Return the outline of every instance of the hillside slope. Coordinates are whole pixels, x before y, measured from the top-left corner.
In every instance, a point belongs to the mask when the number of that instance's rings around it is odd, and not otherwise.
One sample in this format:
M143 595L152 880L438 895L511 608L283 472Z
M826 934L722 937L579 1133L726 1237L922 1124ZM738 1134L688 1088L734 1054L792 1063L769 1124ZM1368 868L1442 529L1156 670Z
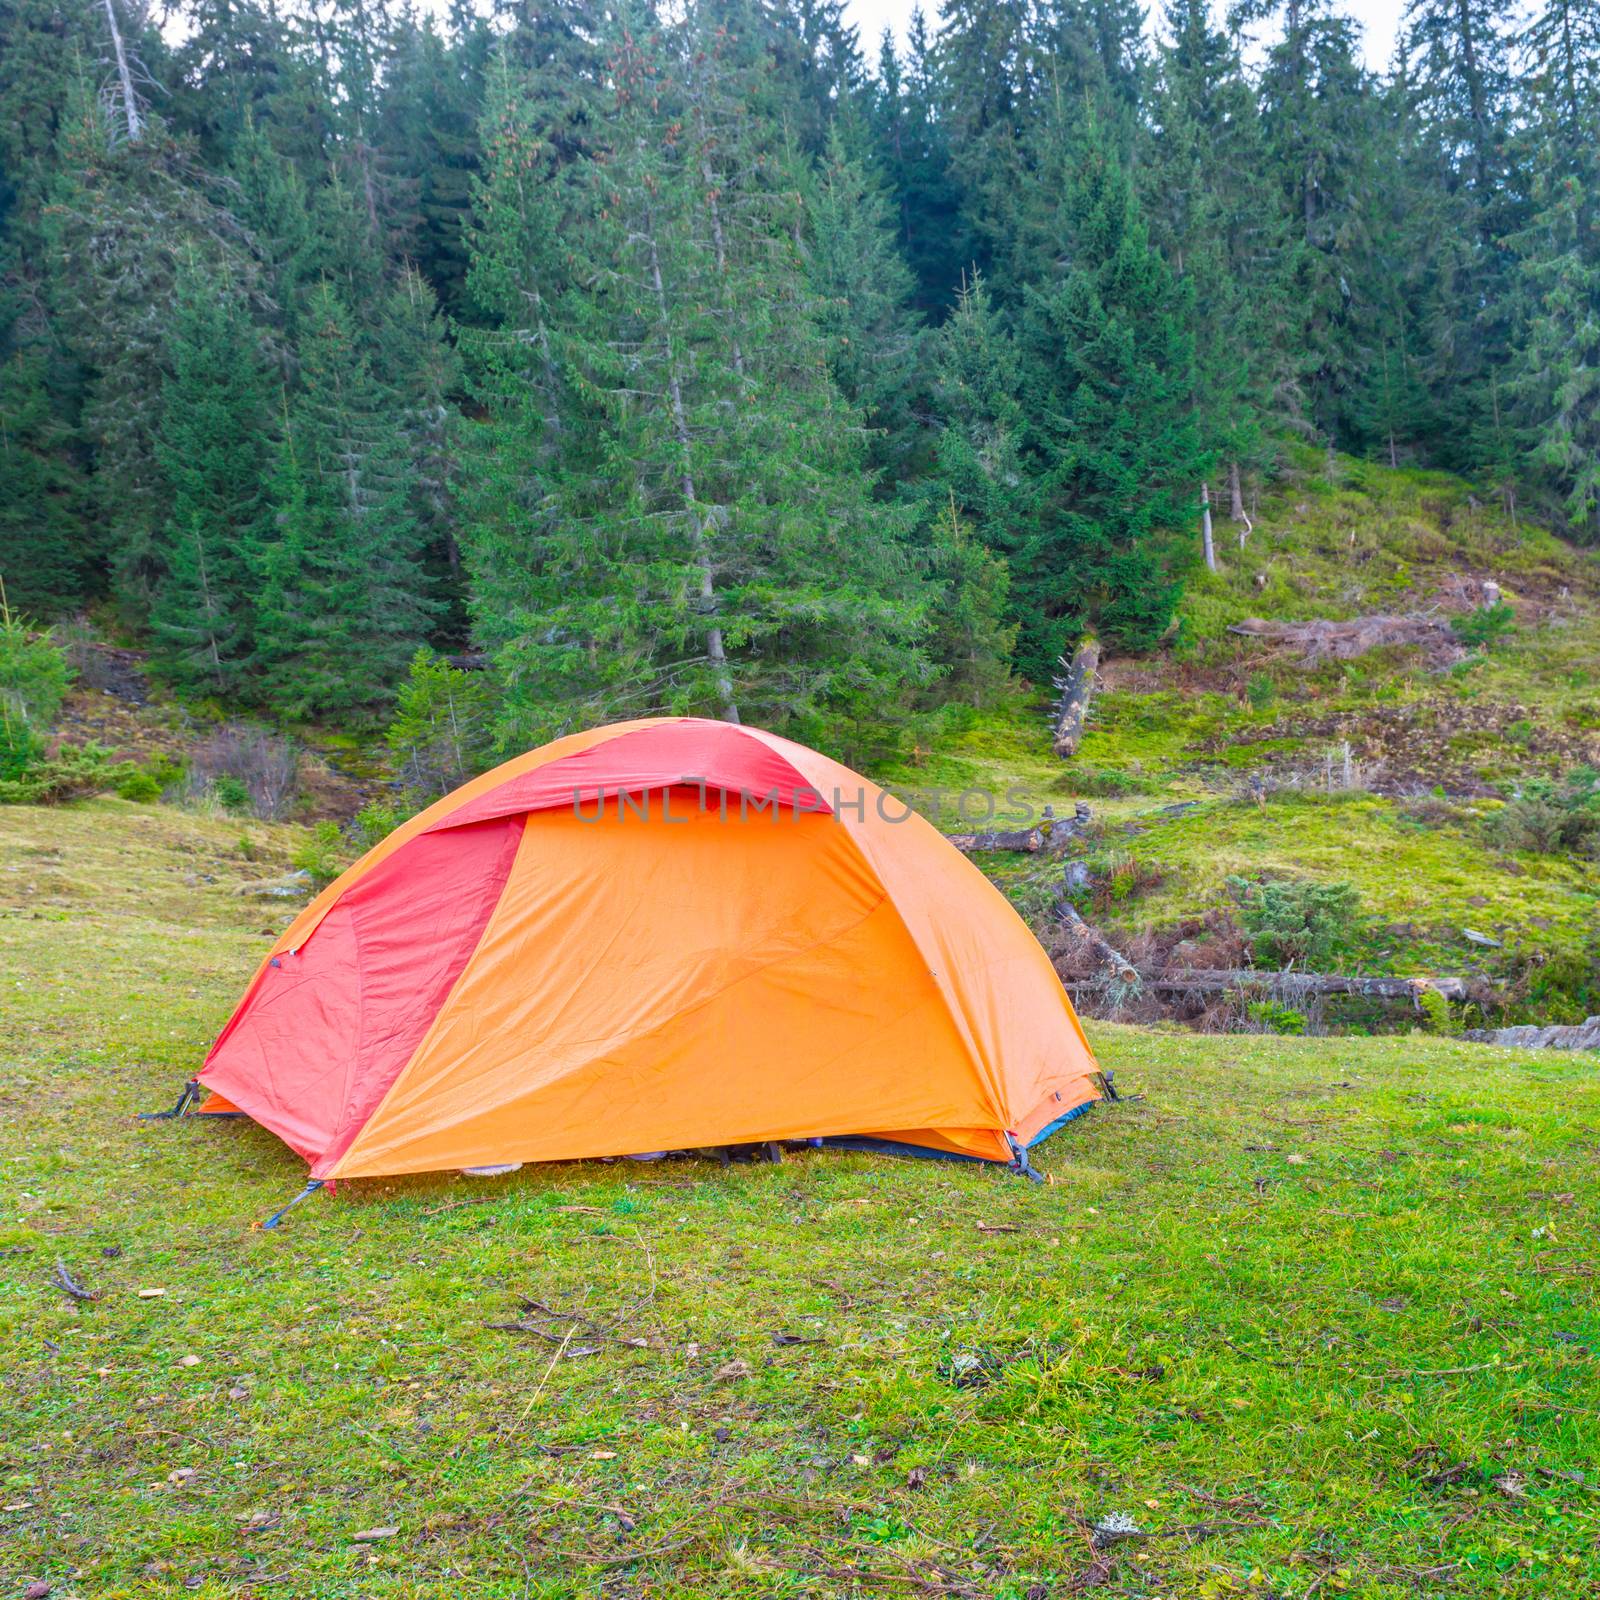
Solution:
M1345 961L1378 971L1481 974L1512 1013L1569 1017L1600 1005L1600 868L1576 852L1517 849L1493 820L1529 782L1600 764L1600 560L1477 501L1460 479L1306 452L1258 507L1242 548L1227 520L1218 521L1219 573L1194 575L1174 639L1149 657L1109 659L1079 754L1065 764L1051 756L1045 701L975 718L966 732L892 775L902 788L1009 791L1033 808L1088 802L1097 819L1084 855L1094 883L1082 903L1137 953L1227 966L1242 958L1238 940L1230 878L1295 878L1355 886L1365 924L1349 941ZM1514 626L1481 648L1458 644L1446 628L1443 649L1383 648L1346 660L1305 661L1302 650L1228 631L1243 620L1345 619L1380 614L1468 615L1494 583L1515 615ZM1037 917L1056 884L1031 860L990 856L984 863ZM953 795L941 797L944 825L959 827Z

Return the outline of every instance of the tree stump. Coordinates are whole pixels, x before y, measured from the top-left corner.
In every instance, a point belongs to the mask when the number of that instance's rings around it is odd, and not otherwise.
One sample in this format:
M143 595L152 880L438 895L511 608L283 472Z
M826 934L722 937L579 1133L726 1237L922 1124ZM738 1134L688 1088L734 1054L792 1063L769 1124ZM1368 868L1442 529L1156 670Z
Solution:
M1081 642L1069 664L1066 678L1059 681L1062 693L1057 712L1052 746L1055 754L1062 759L1068 759L1076 753L1083 734L1087 715L1094 691L1096 675L1100 659L1100 647L1097 639L1087 638Z

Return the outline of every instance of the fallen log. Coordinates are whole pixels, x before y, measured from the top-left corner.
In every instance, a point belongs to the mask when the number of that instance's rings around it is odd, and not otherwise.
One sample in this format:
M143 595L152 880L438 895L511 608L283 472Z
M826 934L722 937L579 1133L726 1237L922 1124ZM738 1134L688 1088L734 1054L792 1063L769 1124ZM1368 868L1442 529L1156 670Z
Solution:
M1081 740L1094 689L1100 658L1100 644L1095 638L1085 638L1078 647L1069 666L1066 678L1057 682L1062 692L1056 715L1052 747L1058 757L1066 759L1075 754Z
M1386 999L1415 1000L1420 993L1431 989L1450 1001L1467 999L1467 980L1453 977L1402 977L1262 971L1255 969L1169 969L1134 973L1144 988L1159 993L1219 993L1231 990L1269 990L1288 999L1347 994ZM1099 977L1094 969L1070 969L1060 974L1068 990L1090 987Z
M1031 828L952 834L946 836L948 841L964 853L999 850L1032 853L1048 850L1055 852L1065 849L1089 824L1092 815L1087 804L1078 801L1071 818L1057 818L1051 806L1045 806L1040 822Z
M1098 961L1096 976L1102 978L1107 968L1117 980L1129 985L1143 986L1142 976L1127 957L1110 944L1099 931L1086 921L1066 899L1062 898L1056 904L1057 917L1072 937Z
M1041 828L946 835L948 841L964 853L999 850L1035 853L1046 847L1046 835Z
M1051 851L1059 852L1065 849L1088 828L1091 821L1091 809L1084 801L1077 801L1074 806L1074 815L1069 818L1057 818L1051 806L1045 806L1040 828Z
M1573 1025L1523 1025L1491 1030L1468 1030L1463 1037L1479 1042L1514 1048L1600 1051L1600 1016L1591 1016L1582 1023Z
M1411 646L1423 649L1432 665L1448 665L1464 658L1467 653L1450 626L1449 618L1437 612L1417 612L1400 614L1380 614L1339 621L1320 619L1295 622L1248 618L1229 626L1229 633L1259 639L1297 650L1306 664L1351 659L1382 647Z

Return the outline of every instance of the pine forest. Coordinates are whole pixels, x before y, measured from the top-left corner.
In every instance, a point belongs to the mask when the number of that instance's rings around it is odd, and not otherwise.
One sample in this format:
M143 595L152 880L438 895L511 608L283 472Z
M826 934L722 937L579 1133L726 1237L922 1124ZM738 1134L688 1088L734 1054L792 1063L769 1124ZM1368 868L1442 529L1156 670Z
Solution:
M142 650L173 694L271 720L380 726L427 694L444 659L481 667L482 750L510 750L605 720L662 712L743 719L862 761L1025 682L1046 687L1085 634L1132 654L1171 638L1186 577L1212 557L1213 523L1242 523L1296 445L1461 473L1479 496L1582 545L1600 540L1600 0L1411 0L1386 71L1366 67L1357 25L1333 0L1170 0L1151 17L1133 0L952 0L937 21L914 13L902 43L861 39L836 0L508 0L425 15L389 0L191 0L164 11L137 0L0 0L0 571L9 608L42 624L88 611Z

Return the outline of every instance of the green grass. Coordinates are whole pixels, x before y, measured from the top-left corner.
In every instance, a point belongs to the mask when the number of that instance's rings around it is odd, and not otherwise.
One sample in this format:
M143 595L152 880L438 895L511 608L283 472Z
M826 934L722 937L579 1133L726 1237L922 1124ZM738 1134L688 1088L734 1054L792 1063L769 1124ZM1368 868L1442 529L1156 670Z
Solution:
M1041 1151L1048 1188L985 1169L818 1153L774 1167L560 1164L493 1182L450 1178L350 1185L304 1204L276 1234L251 1229L303 1182L303 1165L251 1123L137 1123L132 1113L168 1102L206 1047L286 911L236 892L287 860L298 833L253 823L247 861L234 824L112 801L66 811L0 811L0 1127L7 1154L0 1235L4 1426L0 1433L0 1594L43 1579L61 1596L687 1596L1068 1595L1102 1577L1108 1593L1135 1596L1545 1596L1589 1593L1600 1579L1600 1396L1594 1238L1600 1218L1600 1072L1593 1061L1416 1039L1290 1040L1094 1027L1093 1041L1131 1100L1075 1122ZM517 1317L519 1296L591 1319L565 1345L487 1326ZM1085 1527L1116 1513L1147 1531L1095 1562ZM71 1302L48 1282L58 1258L101 1298Z
M1116 846L1162 867L1166 875L1160 887L1136 901L1116 921L1132 931L1203 915L1226 901L1228 876L1299 876L1350 883L1361 893L1363 910L1380 923L1404 927L1404 935L1388 940L1401 964L1417 971L1430 962L1449 968L1482 958L1482 951L1460 937L1464 926L1526 948L1579 947L1600 918L1600 871L1567 855L1505 854L1486 844L1482 817L1493 807L1463 808L1459 822L1427 826L1411 819L1405 806L1361 793L1279 796L1265 804L1218 800L1172 818L1147 809L1133 834L1112 833Z

